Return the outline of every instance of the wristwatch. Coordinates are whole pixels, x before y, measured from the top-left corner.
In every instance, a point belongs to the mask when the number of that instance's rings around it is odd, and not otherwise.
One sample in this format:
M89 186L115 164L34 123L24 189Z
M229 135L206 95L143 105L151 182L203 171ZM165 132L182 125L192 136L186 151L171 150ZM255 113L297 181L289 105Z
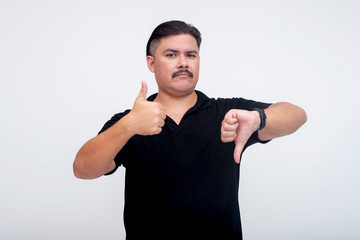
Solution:
M258 131L263 129L265 127L266 123L266 115L264 109L254 108L252 109L256 111L259 113L261 122L260 123L260 127L259 125Z

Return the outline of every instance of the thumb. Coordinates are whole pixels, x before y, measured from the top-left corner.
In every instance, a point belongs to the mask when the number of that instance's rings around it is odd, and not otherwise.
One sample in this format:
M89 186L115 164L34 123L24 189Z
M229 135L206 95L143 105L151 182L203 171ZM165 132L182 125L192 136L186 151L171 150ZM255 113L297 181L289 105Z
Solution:
M148 89L147 83L145 81L141 81L142 87L141 85L141 89L137 98L137 100L145 100L146 102L146 97Z
M243 145L243 144L238 142L237 144L235 141L234 157L234 159L236 163L240 163L241 154L244 146Z

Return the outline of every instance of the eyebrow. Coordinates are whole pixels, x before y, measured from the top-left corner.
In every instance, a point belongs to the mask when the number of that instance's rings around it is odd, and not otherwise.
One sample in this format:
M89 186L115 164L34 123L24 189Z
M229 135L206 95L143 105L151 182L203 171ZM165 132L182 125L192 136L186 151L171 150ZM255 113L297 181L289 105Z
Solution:
M175 49L169 48L163 51L164 53L167 52L171 52L178 53L179 51ZM186 53L193 53L198 54L198 51L194 50L188 50L190 51L186 51Z

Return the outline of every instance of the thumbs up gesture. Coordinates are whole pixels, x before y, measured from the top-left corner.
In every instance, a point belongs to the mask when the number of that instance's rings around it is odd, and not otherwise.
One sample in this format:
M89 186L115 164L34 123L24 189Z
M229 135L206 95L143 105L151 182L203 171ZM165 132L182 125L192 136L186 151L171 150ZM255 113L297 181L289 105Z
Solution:
M240 157L246 143L252 134L253 132L257 130L260 124L260 119L259 114L255 111L249 111L243 110L233 109L228 111L225 116L222 122L221 133L221 140L224 142L230 142L234 141L235 143L234 155L234 159L236 163L240 163Z
M142 86L140 92L135 101L132 109L128 115L129 121L134 134L145 135L152 135L160 133L165 123L164 121L166 116L163 106L159 103L147 101L146 97L148 88L146 82L142 80Z

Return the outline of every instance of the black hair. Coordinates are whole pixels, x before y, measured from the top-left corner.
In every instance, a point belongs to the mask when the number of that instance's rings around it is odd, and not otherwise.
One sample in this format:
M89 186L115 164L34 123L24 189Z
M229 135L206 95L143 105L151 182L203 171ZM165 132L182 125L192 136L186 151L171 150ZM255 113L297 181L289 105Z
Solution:
M196 39L198 48L200 48L201 40L201 34L198 29L190 24L184 23L186 22L175 20L171 20L173 21L169 21L162 23L155 28L150 37L147 43L146 50L146 54L147 56L151 56L155 53L151 52L155 49L154 48L159 42L161 38L167 36L171 35L186 34L190 34Z

